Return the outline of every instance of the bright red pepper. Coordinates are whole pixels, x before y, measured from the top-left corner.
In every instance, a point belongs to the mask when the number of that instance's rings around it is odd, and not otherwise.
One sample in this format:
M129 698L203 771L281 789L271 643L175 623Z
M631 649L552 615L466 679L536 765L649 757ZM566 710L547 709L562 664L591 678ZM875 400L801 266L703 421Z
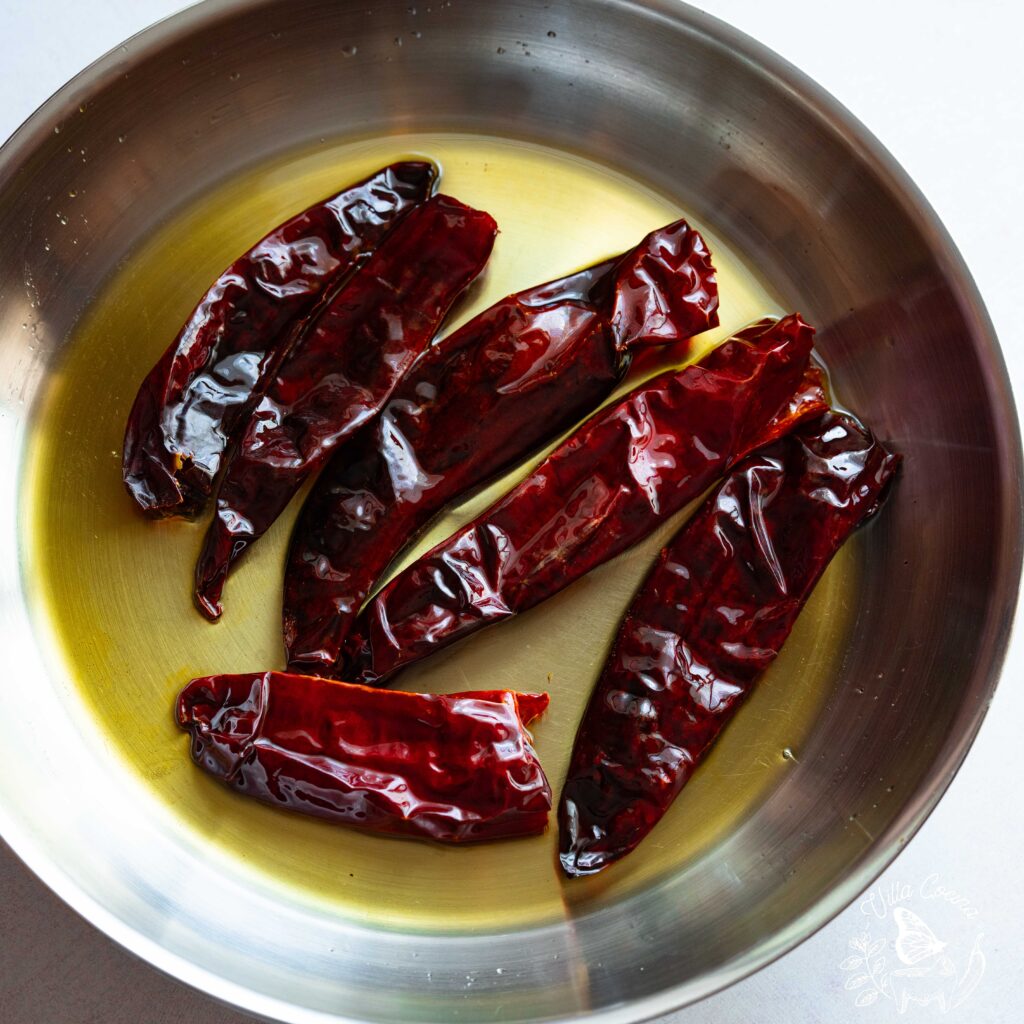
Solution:
M490 254L497 228L493 218L440 194L409 213L353 278L336 294L300 336L255 409L237 447L230 455L217 497L217 509L196 568L195 595L198 608L212 620L220 616L220 594L232 563L270 527L305 480L323 466L336 446L376 415L401 377L433 337L453 303L482 270Z
M142 511L151 516L196 515L208 500L225 451L246 421L254 403L284 357L293 338L293 328L329 289L337 285L410 209L429 198L438 178L435 166L424 162L395 163L336 195L314 205L273 230L221 274L199 302L180 333L142 383L129 417L124 444L123 475L126 487Z
M560 805L561 862L568 875L592 874L630 852L659 821L731 717L777 655L818 579L849 534L878 510L899 462L854 419L831 411L742 461L663 551L627 613L579 729Z
M192 734L191 754L195 763L240 792L273 805L378 832L422 837L442 842L457 843L536 834L545 830L552 794L525 727L547 708L548 695L497 691L471 692L440 696L372 689L315 677L266 672L201 678L190 681L177 700L177 721Z
M631 251L571 276L507 297L425 351L393 393L379 420L339 449L313 488L295 530L285 578L284 635L291 669L329 672L338 659L342 643L372 585L399 552L449 501L501 472L600 404L627 370L635 346L680 342L717 323L717 287L709 255L702 238L681 220L652 233Z
M695 498L771 429L771 421L793 398L807 369L814 331L795 314L777 323L759 323L713 351L699 363L661 375L594 415L506 496L394 578L367 606L345 644L345 676L366 683L381 683L399 669L487 626L532 607L640 540Z

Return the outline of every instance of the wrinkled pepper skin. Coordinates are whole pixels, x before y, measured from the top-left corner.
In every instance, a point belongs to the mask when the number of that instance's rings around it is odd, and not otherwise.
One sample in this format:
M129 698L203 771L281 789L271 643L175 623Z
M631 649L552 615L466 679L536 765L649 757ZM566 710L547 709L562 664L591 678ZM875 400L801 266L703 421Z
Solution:
M627 613L578 731L559 810L561 864L570 877L595 873L629 853L659 821L732 716L780 650L818 579L850 533L878 510L899 462L852 417L830 412L743 460L662 552Z
M750 438L733 461L788 434L800 423L821 415L829 410L829 394L824 374L821 368L813 362L806 369L799 386L786 405L765 427L756 437Z
M372 689L315 677L266 672L192 679L177 699L177 723L191 734L191 754L195 763L241 793L276 806L376 832L458 843L540 834L546 827L552 794L525 727L547 708L548 695L497 691L471 692L440 696Z
M571 276L508 296L423 353L395 391L377 423L340 448L314 486L295 529L285 579L283 627L291 670L330 673L340 655L341 645L371 587L403 547L449 502L511 466L601 404L625 373L635 346L680 342L717 324L717 283L704 240L682 220L655 231L629 252Z
M293 329L331 288L342 281L406 213L430 197L438 179L435 166L425 162L399 162L311 207L274 229L219 276L194 309L181 332L143 381L128 419L123 452L123 478L130 495L145 514L153 517L197 515L207 503L225 452L244 426L253 405L285 355L294 336Z
M498 229L492 217L439 194L409 213L347 284L330 301L296 341L254 411L239 442L228 459L217 497L217 508L195 571L196 606L211 620L221 614L220 596L232 563L271 526L306 479L324 465L336 446L377 414L405 372L437 331L451 306L485 267Z
M365 608L346 642L342 661L347 678L370 684L383 683L399 669L487 626L531 608L643 538L709 487L730 465L759 442L775 416L788 408L808 369L814 331L795 314L775 323L762 321L687 368L662 374L600 411L542 461L526 479L477 518L396 576Z

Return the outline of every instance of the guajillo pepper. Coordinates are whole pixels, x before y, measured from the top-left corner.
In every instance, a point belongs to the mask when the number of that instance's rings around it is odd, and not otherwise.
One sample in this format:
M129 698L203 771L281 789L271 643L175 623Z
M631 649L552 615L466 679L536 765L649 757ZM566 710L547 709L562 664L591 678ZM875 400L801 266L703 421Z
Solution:
M123 477L127 489L142 511L151 516L197 515L209 497L225 451L245 423L253 405L289 348L294 328L330 288L341 282L407 212L430 197L437 179L436 167L426 162L399 162L313 206L280 225L225 270L207 291L172 344L143 381L130 413L124 442Z
M407 369L432 338L453 303L482 270L490 254L497 228L492 217L440 194L409 213L358 272L330 301L298 338L255 409L238 444L229 457L217 497L217 509L196 568L195 595L198 608L212 620L220 616L220 595L231 564L270 527L304 481L323 466L336 446L375 416Z
M560 804L560 862L568 875L592 874L629 853L659 821L732 716L777 655L818 579L849 534L877 511L899 462L854 419L831 411L743 460L662 552L627 613L580 726Z
M662 374L595 414L533 470L526 479L474 520L396 576L365 608L346 642L343 659L346 677L366 683L381 683L401 668L487 626L531 608L644 537L708 488L738 457L750 450L796 393L808 366L814 331L795 314L781 321L755 325L687 368Z
M266 803L374 831L458 843L537 834L545 830L552 794L525 727L547 708L548 695L497 691L469 692L441 696L372 689L315 677L267 672L199 678L189 682L177 700L177 722L192 735L191 754L195 763L237 790Z
M377 422L338 449L311 492L295 530L285 578L284 633L290 668L329 673L338 658L342 642L372 585L406 543L449 501L507 468L600 404L627 371L635 347L681 341L717 324L717 285L703 238L681 220L650 234L631 251L568 277L509 296L424 351L396 389Z

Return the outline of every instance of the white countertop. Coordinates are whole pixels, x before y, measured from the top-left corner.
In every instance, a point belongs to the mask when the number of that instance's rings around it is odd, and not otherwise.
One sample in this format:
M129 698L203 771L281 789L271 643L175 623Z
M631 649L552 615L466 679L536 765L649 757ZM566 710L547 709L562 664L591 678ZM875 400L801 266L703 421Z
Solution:
M853 5L802 0L706 0L698 5L751 34L799 66L846 104L895 154L937 210L971 267L999 334L1016 394L1024 395L1024 341L1017 326L1024 295L1024 59L1019 51L1024 30L1024 7L1019 0L862 0ZM993 706L965 765L932 817L871 892L789 956L724 992L664 1019L658 1024L719 1024L723 1022L869 1024L901 1019L901 1007L887 993L872 999L870 978L848 988L864 971L852 962L856 937L902 943L905 953L916 943L943 940L957 975L915 977L903 1018L918 1021L956 1020L990 1024L1024 1021L1024 889L1017 859L1024 846L1024 816L1013 771L1024 766L1020 727L1024 720L1024 642L1018 629ZM0 844L0 1020L5 1024L160 1024L183 1021L206 1024L250 1021L136 961L66 908ZM186 6L176 0L0 0L4 55L0 63L0 139L5 139L39 104L88 63L150 23ZM959 984L962 1003L944 1013L937 1002L916 1002ZM913 913L893 915L891 903Z

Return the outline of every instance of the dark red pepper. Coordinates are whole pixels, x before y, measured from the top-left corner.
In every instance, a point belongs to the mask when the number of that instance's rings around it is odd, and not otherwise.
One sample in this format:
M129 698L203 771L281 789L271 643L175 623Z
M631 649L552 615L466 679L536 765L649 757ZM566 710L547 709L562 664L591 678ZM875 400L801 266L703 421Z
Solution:
M777 323L759 323L712 352L699 363L661 375L596 414L540 464L524 481L477 518L399 574L369 603L346 642L343 661L347 678L369 683L381 683L399 669L487 626L534 606L641 539L695 498L765 434L773 418L790 403L807 369L814 331L795 314Z
M829 409L828 390L824 373L820 367L812 362L807 368L797 390L786 405L772 420L759 435L749 441L747 445L739 454L744 456L756 448L762 447L788 434L800 423L820 415Z
M630 852L658 822L736 710L777 655L818 579L849 534L877 511L899 462L854 419L831 411L742 461L663 551L627 613L579 729L560 805L561 862L568 875L592 874Z
M499 691L471 692L440 696L372 689L315 677L267 672L197 678L187 685L177 700L177 722L192 735L191 751L194 762L240 792L270 804L378 832L414 836L455 843L537 834L545 830L552 794L525 727L547 708L548 695Z
M329 672L339 657L341 645L371 587L401 549L452 499L501 472L600 404L627 370L633 347L678 342L717 324L717 289L711 260L702 238L682 220L654 232L629 252L566 278L508 296L423 353L393 393L379 420L338 450L311 492L294 533L285 579L284 634L291 669Z
M436 167L426 162L396 163L336 195L314 205L273 230L221 274L200 301L180 333L142 383L129 417L124 443L123 474L125 485L140 508L149 516L195 515L206 505L225 450L246 421L253 404L289 348L293 325L308 313L325 292L342 280L410 209L429 198L437 179Z
M195 595L198 607L212 620L220 616L220 594L232 563L270 527L304 481L325 463L336 446L376 415L401 377L433 337L451 306L482 270L490 254L497 228L493 218L440 194L409 213L356 274L331 300L299 337L252 414L239 443L229 457L217 497L217 509L196 568Z

